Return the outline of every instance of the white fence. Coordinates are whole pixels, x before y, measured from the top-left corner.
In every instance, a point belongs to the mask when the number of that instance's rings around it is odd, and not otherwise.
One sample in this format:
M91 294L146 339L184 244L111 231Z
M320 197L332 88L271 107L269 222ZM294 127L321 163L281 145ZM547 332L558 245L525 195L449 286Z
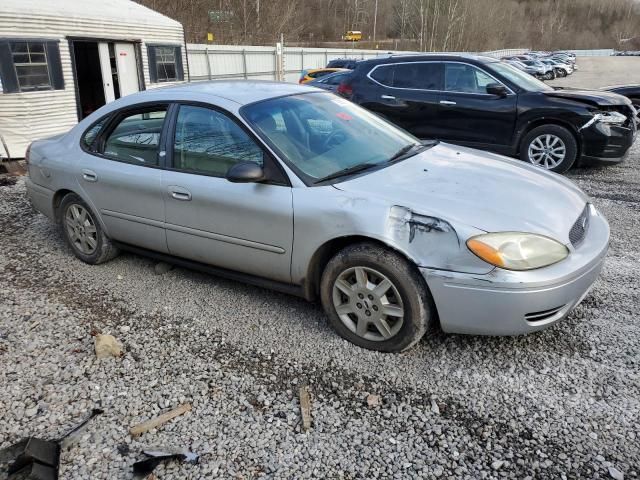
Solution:
M192 81L220 79L243 79L284 80L290 82L297 82L302 70L323 67L332 59L345 58L367 59L391 53L418 53L416 52L396 52L377 50L305 48L295 47L285 47L279 55L275 47L263 46L241 46L223 45L187 44L190 77ZM506 49L480 53L498 58L505 56L526 53L529 49L522 48L518 49ZM615 52L610 49L601 49L597 50L571 50L578 56L610 56Z
M225 78L278 80L282 78L289 82L297 82L303 69L307 69L325 67L330 60L341 58L367 59L390 53L409 53L407 52L391 52L376 50L336 49L285 47L282 53L282 67L279 71L279 56L275 47L255 46L238 46L187 44L190 76L192 81L219 79Z

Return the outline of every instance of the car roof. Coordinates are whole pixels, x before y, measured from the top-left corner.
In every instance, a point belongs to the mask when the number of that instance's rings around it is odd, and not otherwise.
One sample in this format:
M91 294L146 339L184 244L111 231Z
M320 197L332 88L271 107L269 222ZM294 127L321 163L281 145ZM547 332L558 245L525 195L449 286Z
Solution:
M171 100L172 94L178 94L182 97L189 94L200 95L210 95L214 97L221 97L239 104L243 105L268 99L295 94L317 92L318 90L314 88L292 83L254 80L216 80L210 81L186 83L149 90L134 95L139 96L141 100L146 92L153 92Z

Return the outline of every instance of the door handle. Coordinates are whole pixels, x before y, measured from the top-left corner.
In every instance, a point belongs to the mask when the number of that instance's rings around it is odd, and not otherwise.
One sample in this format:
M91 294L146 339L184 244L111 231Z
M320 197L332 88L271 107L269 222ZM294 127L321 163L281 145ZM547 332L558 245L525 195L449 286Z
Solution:
M169 187L169 193L171 197L177 200L184 201L191 201L192 197L190 192L187 190L181 187Z
M85 181L92 182L96 182L98 181L98 177L96 173L94 171L86 169L83 169L82 172L83 178Z
M395 96L387 95L381 95L381 99L390 100L396 100L396 98Z
M439 103L443 105L452 106L458 105L457 104L457 103L453 101L441 100Z

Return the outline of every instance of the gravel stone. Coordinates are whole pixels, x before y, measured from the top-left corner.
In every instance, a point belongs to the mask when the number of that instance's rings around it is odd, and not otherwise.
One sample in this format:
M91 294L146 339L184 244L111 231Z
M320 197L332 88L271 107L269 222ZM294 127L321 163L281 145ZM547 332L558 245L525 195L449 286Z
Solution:
M90 409L98 406L106 412L92 420L76 443L62 451L60 479L131 479L132 465L149 445L187 448L201 455L199 465L172 462L158 466L156 476L163 479L240 478L416 478L479 479L638 478L640 417L640 287L640 147L636 144L625 164L575 169L567 175L590 195L595 205L609 220L612 230L611 247L601 277L583 303L564 321L544 331L521 337L476 337L430 333L413 349L398 356L367 351L343 341L329 328L320 306L289 296L179 268L166 275L155 275L155 261L126 253L103 265L91 266L78 261L63 242L60 231L27 203L23 179L0 187L0 429L0 449L30 435L57 438L83 419ZM134 440L128 433L129 427L188 401L193 410ZM92 332L118 334L127 345L120 360L96 360ZM313 393L313 429L301 433L297 388L307 383ZM385 403L370 409L363 400L374 391Z

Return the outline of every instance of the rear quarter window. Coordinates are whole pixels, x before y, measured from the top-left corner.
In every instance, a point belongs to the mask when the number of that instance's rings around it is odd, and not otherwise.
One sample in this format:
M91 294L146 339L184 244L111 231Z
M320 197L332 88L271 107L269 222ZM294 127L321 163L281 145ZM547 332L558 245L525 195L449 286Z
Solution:
M109 117L105 117L95 123L86 130L81 138L81 142L82 146L86 149L91 149L98 135L106 123L108 118Z
M370 72L369 76L376 81L381 84L387 86L393 86L393 81L395 65L382 65L375 68Z

